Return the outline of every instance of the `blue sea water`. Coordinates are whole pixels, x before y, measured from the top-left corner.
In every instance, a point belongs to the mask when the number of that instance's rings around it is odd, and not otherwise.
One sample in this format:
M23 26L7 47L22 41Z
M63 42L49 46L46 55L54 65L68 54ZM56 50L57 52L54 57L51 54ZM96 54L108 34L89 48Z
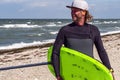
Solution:
M70 19L0 19L0 50L2 49L6 49L17 48L27 46L36 45L46 43L53 42L55 39L58 32L61 27L72 22L72 20ZM95 19L89 23L95 25L99 28L99 29L102 35L106 34L110 34L118 32L119 34L120 30L120 19Z

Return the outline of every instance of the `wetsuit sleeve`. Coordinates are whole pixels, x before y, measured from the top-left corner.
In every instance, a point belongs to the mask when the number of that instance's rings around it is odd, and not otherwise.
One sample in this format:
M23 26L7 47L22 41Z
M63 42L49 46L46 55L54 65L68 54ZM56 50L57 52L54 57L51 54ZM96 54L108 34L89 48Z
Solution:
M62 29L61 28L57 36L53 47L52 58L52 63L55 71L56 77L59 76L60 76L60 62L59 58L60 54L60 49L62 45L64 42L64 33Z
M98 52L100 58L104 65L109 69L111 69L111 67L108 56L105 49L104 48L101 38L99 30L97 28L96 33L97 33L95 37L95 41L94 42Z

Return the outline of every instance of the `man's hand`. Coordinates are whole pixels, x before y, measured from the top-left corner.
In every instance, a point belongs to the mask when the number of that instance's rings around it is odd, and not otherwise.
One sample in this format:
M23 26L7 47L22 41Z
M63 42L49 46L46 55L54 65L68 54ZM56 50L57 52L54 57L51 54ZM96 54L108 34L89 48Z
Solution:
M114 73L115 72L111 72L113 77L113 80L115 80Z
M58 76L57 79L58 80L63 80L62 77Z

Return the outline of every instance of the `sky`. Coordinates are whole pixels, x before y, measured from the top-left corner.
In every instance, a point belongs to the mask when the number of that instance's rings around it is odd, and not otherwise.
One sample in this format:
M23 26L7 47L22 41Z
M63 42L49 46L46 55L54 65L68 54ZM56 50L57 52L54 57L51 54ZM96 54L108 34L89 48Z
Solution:
M54 19L57 18L62 19L60 18L65 19L67 19L65 18L69 19L71 18L70 9L66 8L66 5L71 5L71 4L73 0L0 0L0 18L24 18L45 19L52 19L50 18ZM119 7L120 0L85 0L88 2L89 6L89 10L91 14L92 14L94 18L116 18L114 19L119 18L120 20L120 5Z

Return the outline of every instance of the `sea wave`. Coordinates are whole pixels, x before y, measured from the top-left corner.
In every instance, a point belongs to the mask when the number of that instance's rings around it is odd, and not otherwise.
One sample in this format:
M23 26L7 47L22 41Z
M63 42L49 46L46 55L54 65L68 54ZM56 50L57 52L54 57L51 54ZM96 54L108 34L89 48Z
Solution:
M53 22L50 22L45 25L50 27L51 25L53 27L57 25Z
M60 27L68 24L70 23L63 23L59 21L57 22L49 22L41 26L52 27Z
M0 50L6 50L15 49L27 47L32 46L41 45L49 43L53 43L54 41L54 39L49 39L51 40L44 40L43 42L39 41L34 41L31 43L19 42L21 43L16 43L6 46L0 46Z
M59 24L57 23L58 24L54 23L48 23L43 25L37 24L33 25L35 24L31 25L33 24L8 24L0 25L0 28L33 28L46 27L60 27L66 25L68 23L60 24L60 21Z
M50 32L50 34L57 34L59 32L57 31L53 31L55 32Z
M29 35L27 35L32 37L35 36L41 36L46 33L42 33L36 34L38 33L34 33Z
M0 28L32 28L43 27L39 25L34 25L22 24L3 24L5 25L1 25Z
M101 33L101 36L109 35L113 34L117 34L120 33L120 29L119 31L112 31L104 33Z
M89 23L92 24L116 24L120 23L119 19L118 21L100 21L96 20L92 22Z
M10 45L6 46L0 46L0 50L6 50L15 49L27 47L32 46L41 45L45 44L52 43L56 40L54 39L48 39L50 40L45 40L41 42L42 41L34 41L31 43L19 42L21 43L14 43ZM113 34L117 34L120 33L120 31L110 31L112 32L102 33L101 32L101 36L109 35Z
M59 19L61 20L55 19L51 20L47 19L48 20L41 19L43 20L1 20L0 23L0 32L1 36L0 34L1 39L0 40L1 40L0 51L1 49L20 48L26 46L39 45L37 44L42 45L44 43L51 42L49 40L46 42L44 41L47 39L55 39L56 35L57 34L59 29L63 26L68 24L72 22L72 20L63 20ZM111 34L120 33L120 31L117 30L120 30L120 19L96 19L94 20L93 21L89 23L95 25L99 28L99 29L101 33L101 35L107 35ZM31 43L26 43L26 42L30 42ZM38 41L39 40L41 41ZM6 45L8 46L5 46Z

